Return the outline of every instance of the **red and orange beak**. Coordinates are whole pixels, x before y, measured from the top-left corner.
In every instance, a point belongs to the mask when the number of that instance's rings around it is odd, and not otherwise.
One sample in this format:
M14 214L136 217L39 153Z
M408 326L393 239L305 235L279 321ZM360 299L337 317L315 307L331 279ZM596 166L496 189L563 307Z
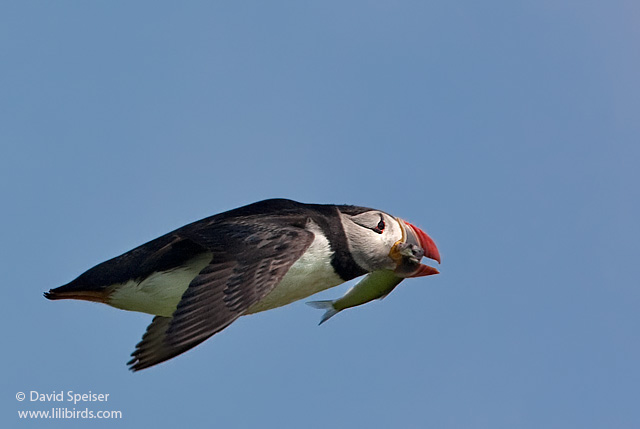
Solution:
M402 259L393 255L397 255L397 244L404 243L413 244L419 246L424 252L424 256L440 263L441 259L439 252L435 243L423 230L401 219L398 219L400 225L403 231L403 236L401 240L393 246L390 255L398 264L402 264ZM405 273L405 277L419 277L437 274L440 272L435 268L422 264L418 264L416 270L406 275Z

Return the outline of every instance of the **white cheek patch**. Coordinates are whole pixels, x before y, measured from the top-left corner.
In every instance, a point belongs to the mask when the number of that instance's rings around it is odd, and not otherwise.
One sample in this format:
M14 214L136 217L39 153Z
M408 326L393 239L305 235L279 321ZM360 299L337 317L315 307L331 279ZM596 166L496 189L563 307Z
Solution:
M395 242L401 238L401 230L396 220L385 214L383 215L386 226L382 234L377 233L372 230L355 223L348 215L341 214L342 221L347 239L349 249L352 256L356 263L364 269L370 272L382 269L395 269L395 264L389 256L391 248Z
M395 218L389 217L388 222L387 234L385 238L387 244L389 247L389 251L391 248L394 244L402 239L404 235L402 228L399 223Z

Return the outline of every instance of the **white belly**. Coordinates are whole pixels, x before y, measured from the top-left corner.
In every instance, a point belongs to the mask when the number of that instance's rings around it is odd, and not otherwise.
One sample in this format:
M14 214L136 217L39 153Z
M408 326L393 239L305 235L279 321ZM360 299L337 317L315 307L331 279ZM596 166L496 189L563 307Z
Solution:
M328 241L323 235L316 234L315 239L302 257L295 262L275 289L259 302L250 307L245 314L251 314L279 307L307 297L316 293L338 285L344 282L335 272L331 264L331 252Z
M139 282L133 280L123 284L112 286L114 290L109 297L108 304L114 307L122 309L169 317L173 314L183 294L192 280L196 277L201 270L208 265L211 260L211 253L205 253L186 262L184 267L166 272L156 272Z
M113 285L114 291L110 296L108 304L114 307L122 309L169 317L173 314L183 294L192 280L211 261L211 254L207 253L188 261L183 268L173 270L169 272L161 272L155 273L140 282L130 281L121 285ZM285 276L275 289L259 302L250 307L246 313L251 314L282 306L307 297L321 291L338 285L344 282L335 272L330 262L331 252L328 241L322 234L316 234L315 239L302 257L294 263Z

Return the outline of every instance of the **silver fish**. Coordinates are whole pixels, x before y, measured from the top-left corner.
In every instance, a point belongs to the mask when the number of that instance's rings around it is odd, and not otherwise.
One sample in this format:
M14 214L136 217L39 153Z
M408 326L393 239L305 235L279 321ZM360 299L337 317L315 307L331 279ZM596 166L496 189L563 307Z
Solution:
M392 270L379 270L368 274L342 297L336 300L327 300L306 302L307 304L315 308L326 310L319 324L323 323L342 310L364 304L373 300L383 298L391 292L404 278L397 276Z

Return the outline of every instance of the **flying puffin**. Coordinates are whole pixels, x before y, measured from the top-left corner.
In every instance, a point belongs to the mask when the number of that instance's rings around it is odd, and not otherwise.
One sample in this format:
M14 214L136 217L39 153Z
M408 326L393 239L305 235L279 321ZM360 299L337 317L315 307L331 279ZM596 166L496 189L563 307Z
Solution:
M69 283L44 293L49 300L72 299L100 302L117 308L155 315L128 363L133 371L144 369L172 358L192 348L228 326L239 317L283 306L363 275L369 274L340 300L312 302L313 306L327 309L323 322L340 310L386 296L404 278L424 276L438 273L437 269L420 263L422 256L441 262L435 242L422 230L382 211L358 206L306 204L284 199L271 199L244 206L191 223L88 270Z

